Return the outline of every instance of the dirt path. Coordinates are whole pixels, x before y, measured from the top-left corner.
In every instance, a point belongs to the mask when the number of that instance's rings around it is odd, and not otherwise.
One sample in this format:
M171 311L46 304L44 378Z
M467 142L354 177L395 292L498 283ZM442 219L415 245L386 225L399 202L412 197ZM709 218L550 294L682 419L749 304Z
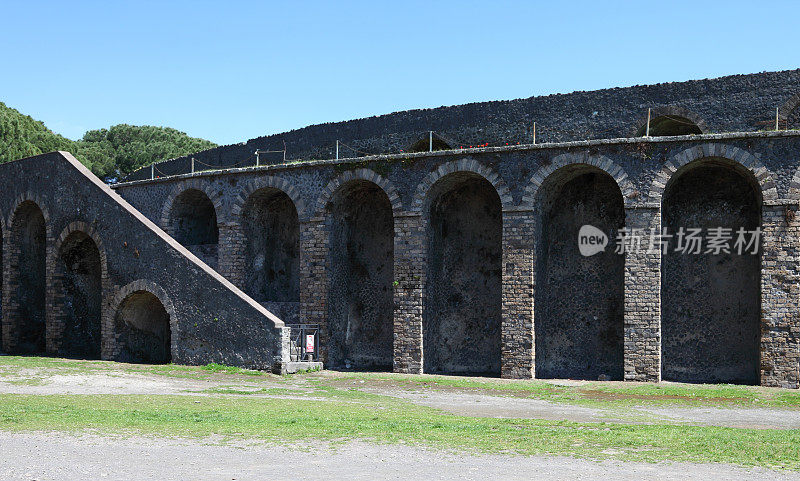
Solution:
M594 408L561 403L555 403L542 400L494 396L481 394L425 391L382 390L378 388L370 388L369 392L402 398L418 404L436 408L459 415L484 417L565 420L577 422L605 422L639 424L663 423L673 423L761 429L800 429L800 411L787 409L752 408L742 407L713 408L709 407L659 407L633 406L617 409Z
M118 438L32 433L18 434L0 433L0 480L72 481L76 479L119 480L154 479L164 480L283 480L316 479L357 481L364 480L456 480L479 479L514 480L552 480L603 479L607 481L628 480L668 480L706 479L742 481L800 479L800 474L713 464L663 463L653 464L594 461L561 457L521 457L455 454L407 446L352 443L334 449L305 447L300 449L260 444L221 445L207 440L166 440L140 437Z

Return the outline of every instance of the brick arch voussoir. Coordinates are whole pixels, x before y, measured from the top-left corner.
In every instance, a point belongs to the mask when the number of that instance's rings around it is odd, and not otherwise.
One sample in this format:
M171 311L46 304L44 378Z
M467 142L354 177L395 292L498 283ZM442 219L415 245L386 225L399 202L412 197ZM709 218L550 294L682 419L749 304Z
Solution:
M572 165L585 165L594 167L605 172L615 180L623 197L624 203L627 205L633 202L636 196L636 190L626 171L620 166L604 156L593 156L586 153L567 153L556 156L550 163L539 168L529 180L522 199L522 206L527 209L532 210L540 187L544 184L550 175L563 168Z
M200 190L206 194L214 206L218 225L223 224L227 218L224 208L221 194L213 191L209 182L200 178L194 178L181 181L175 185L165 201L163 206L159 224L162 229L170 235L175 235L170 222L170 215L176 199L184 192L191 189Z
M102 326L104 340L107 339L113 339L114 346L104 346L104 357L111 357L111 350L116 347L116 334L114 328L114 320L123 302L132 294L136 292L143 291L150 293L157 297L164 307L170 318L170 353L173 360L177 359L178 353L179 321L175 307L169 295L161 286L154 282L147 279L138 279L120 288L113 294L109 296L110 300L108 301L110 308L104 310Z
M238 220L244 207L251 195L260 190L266 188L274 188L286 194L292 201L298 214L298 218L303 219L306 214L306 208L305 203L297 188L287 180L279 177L269 176L251 180L246 182L234 200L230 213L230 221Z
M448 162L439 166L437 169L429 173L418 185L415 192L412 203L411 210L415 212L422 212L431 188L441 179L451 174L461 172L470 172L478 175L488 181L494 188L500 198L503 211L513 210L513 197L506 183L498 173L492 169L471 158L466 158Z
M355 180L361 180L373 183L379 187L384 191L388 198L392 207L393 214L396 216L402 209L402 202L398 192L393 183L370 169L362 168L346 171L329 182L322 192L317 201L315 211L315 215L319 217L324 215L325 210L335 193L344 185Z
M767 202L778 200L777 188L772 174L755 156L744 150L731 145L716 143L708 143L688 148L675 155L665 163L652 181L647 201L652 204L660 204L667 185L672 177L679 169L688 164L706 158L723 158L734 162L749 170L758 183L761 191L762 201Z

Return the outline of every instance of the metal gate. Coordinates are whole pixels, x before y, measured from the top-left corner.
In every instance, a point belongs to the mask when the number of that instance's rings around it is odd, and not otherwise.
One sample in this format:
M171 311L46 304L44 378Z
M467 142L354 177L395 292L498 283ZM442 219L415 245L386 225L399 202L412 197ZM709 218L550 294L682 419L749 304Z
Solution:
M299 324L297 325L291 325L292 347L291 357L293 361L317 361L319 349L319 326L314 324Z

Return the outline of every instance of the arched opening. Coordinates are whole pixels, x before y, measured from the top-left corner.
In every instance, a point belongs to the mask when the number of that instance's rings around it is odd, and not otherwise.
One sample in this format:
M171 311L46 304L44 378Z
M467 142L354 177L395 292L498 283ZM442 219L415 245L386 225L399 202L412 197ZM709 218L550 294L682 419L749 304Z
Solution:
M650 121L650 125L649 134L651 137L702 134L700 127L693 121L685 117L674 115L662 115L654 117ZM647 125L645 124L638 131L637 136L645 136L647 133Z
M45 307L46 291L46 228L44 215L40 207L31 201L26 201L19 206L14 214L11 229L12 241L10 245L17 250L17 260L10 267L12 292L11 293L16 312L9 316L16 335L16 345L11 349L15 352L24 354L41 353L46 350L46 311Z
M216 269L218 264L218 246L219 232L215 207L205 192L197 189L188 189L177 196L173 204L170 215L170 224L173 236L176 240L211 267Z
M426 135L418 140L407 149L407 152L415 153L416 152L423 152L445 150L451 150L452 148L449 144L435 133L432 135L432 150L431 147L431 139L430 135Z
M297 210L291 198L282 191L272 188L262 188L249 196L242 210L242 222L245 238L245 292L258 302L299 302L299 225Z
M744 250L740 255L735 246L739 228L751 233L761 225L761 197L757 182L749 171L724 159L708 159L688 164L675 174L666 187L662 201L662 226L673 236L669 241L667 253L662 255L661 303L662 321L662 378L668 381L755 384L759 382L760 291L761 250L754 254ZM710 250L714 229L728 228L730 252ZM689 230L700 228L703 245L698 254L687 237Z
M428 255L426 290L423 319L424 372L463 375L480 375L499 376L501 361L501 312L502 208L500 198L493 185L479 175L465 172L446 175L432 187L428 197L427 213L428 225L427 239Z
M330 233L329 264L329 326L330 336L328 360L331 367L364 370L391 370L393 365L393 312L394 230L392 206L386 193L375 183L356 179L340 187L333 195L329 204L328 224Z
M624 368L624 256L615 252L614 240L625 221L624 202L619 186L609 174L595 167L579 164L561 168L549 176L538 190L536 204L540 210L537 220L535 303L535 353L537 378L605 379L622 380ZM586 256L579 251L579 231L588 224L608 236L609 245L602 251Z
M162 303L156 295L146 291L136 291L127 296L118 307L114 320L116 339L119 349L117 361L135 363L162 364L171 362L170 316Z
M91 359L99 359L101 350L102 267L99 249L92 238L84 232L73 232L63 241L58 254L59 262L57 268L63 291L62 303L63 335L61 342L61 356Z

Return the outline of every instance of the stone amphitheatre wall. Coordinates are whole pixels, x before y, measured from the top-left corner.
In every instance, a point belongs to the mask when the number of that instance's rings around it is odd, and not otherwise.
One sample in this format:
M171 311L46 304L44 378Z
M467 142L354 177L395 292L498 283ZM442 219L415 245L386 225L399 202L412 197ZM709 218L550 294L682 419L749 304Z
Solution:
M120 184L114 189L140 211L169 232L174 203L185 190L203 191L214 208L218 226L218 272L245 290L254 282L253 271L263 272L260 302L280 304L287 322L319 325L322 360L335 367L520 377L728 382L799 387L800 317L798 313L798 200L800 196L800 134L796 132L756 132L653 138L633 138L403 154L223 170ZM688 260L655 248L613 254L615 232L625 229L660 232L661 227L760 228L763 233L755 256L700 252ZM577 231L583 223L593 225L610 234L612 245L602 254L586 258L578 252ZM299 290L297 298L269 292L268 285L276 276ZM256 241L251 228L254 202L276 219L262 223ZM253 243L283 246L269 259L250 254Z

